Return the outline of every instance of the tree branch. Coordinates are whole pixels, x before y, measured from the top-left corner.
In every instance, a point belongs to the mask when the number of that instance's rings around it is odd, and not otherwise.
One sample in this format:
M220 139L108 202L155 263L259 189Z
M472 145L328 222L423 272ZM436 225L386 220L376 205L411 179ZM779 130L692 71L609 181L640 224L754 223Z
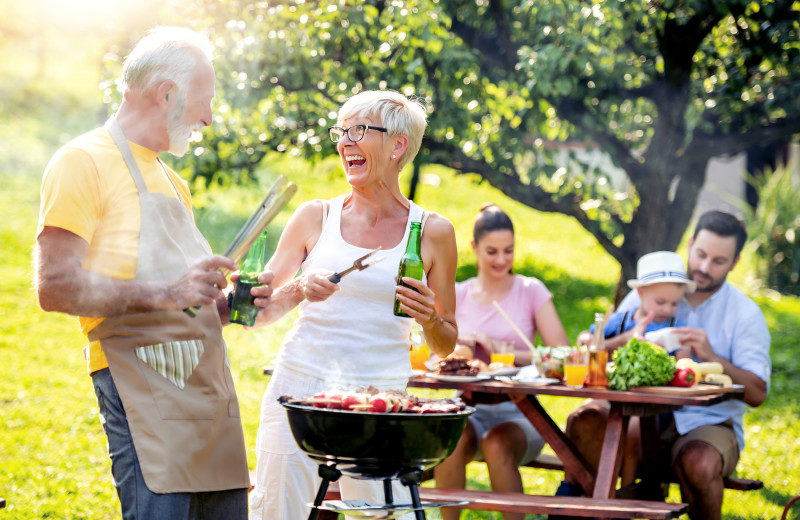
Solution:
M787 139L787 136L800 133L800 114L779 120L772 124L760 126L741 133L724 135L720 134L707 134L696 128L692 141L686 152L687 159L694 160L701 157L711 157L738 152L748 148L754 144L765 145Z

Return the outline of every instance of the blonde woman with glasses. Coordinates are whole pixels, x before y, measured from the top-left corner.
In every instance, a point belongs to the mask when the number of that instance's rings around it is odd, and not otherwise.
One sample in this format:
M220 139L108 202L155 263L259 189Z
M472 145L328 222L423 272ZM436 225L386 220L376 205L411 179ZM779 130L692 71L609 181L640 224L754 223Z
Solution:
M427 212L401 194L398 175L419 150L426 123L425 108L418 102L392 91L365 91L350 98L340 109L336 125L329 129L330 138L336 144L350 192L330 200L313 200L302 204L291 218L267 267L274 273L275 295L257 325L270 323L298 305L298 317L280 348L272 378L263 398L257 444L257 482L250 499L251 519L292 520L307 518L319 484L317 464L303 454L292 437L284 409L276 401L280 395L308 396L332 386L355 389L371 385L383 389L405 389L411 370L409 355L409 334L413 321L418 322L432 351L443 358L453 350L456 342L455 303L456 241L452 224L439 214ZM422 222L421 254L424 265L424 280L403 279L411 288L397 288L402 310L412 318L397 317L393 313L398 265L406 247L412 222ZM339 481L343 499L357 499L383 503L383 482L343 478ZM334 283L328 278L379 246L385 260ZM396 484L394 490L396 503L411 501L407 490Z

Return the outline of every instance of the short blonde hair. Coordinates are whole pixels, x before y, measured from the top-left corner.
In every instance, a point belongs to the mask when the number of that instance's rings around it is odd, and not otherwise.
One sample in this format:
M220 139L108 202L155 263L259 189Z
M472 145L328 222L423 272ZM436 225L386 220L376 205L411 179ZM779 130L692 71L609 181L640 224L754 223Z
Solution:
M211 61L213 48L208 38L203 34L184 27L156 27L140 40L125 60L122 73L122 92L130 91L144 93L159 83L169 80L173 81L181 92L186 92L199 59L204 57Z
M385 90L372 90L361 92L351 97L343 104L338 113L337 125L342 126L342 121L355 117L366 117L377 120L376 124L380 124L388 130L388 136L399 135L405 135L408 140L408 146L404 154L400 157L399 164L400 169L412 161L419 151L422 139L427 123L427 117L424 105L417 99L411 99L395 91Z

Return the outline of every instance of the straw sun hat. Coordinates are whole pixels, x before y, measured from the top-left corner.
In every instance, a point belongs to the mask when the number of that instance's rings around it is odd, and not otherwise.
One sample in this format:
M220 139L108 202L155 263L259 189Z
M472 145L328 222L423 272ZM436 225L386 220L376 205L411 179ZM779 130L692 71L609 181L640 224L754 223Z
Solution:
M666 251L658 251L643 255L637 262L637 279L628 280L627 283L630 288L635 288L647 286L659 283L681 283L687 285L687 292L694 292L696 285L694 282L688 279L684 265L683 259L677 253Z

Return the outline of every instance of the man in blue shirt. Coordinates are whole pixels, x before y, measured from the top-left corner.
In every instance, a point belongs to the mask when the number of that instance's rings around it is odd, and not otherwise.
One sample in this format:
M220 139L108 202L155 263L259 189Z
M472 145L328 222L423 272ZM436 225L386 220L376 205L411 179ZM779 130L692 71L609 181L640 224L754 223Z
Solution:
M696 361L721 363L726 374L736 383L744 386L744 400L731 400L708 407L685 407L672 413L674 421L662 426L662 442L681 487L682 499L689 504L689 516L694 520L714 520L720 518L724 487L723 479L734 471L740 452L744 449L743 418L747 405L757 407L764 401L768 393L771 364L769 355L770 335L763 315L756 303L728 283L725 278L738 262L747 236L743 225L735 216L719 211L710 211L701 216L688 246L688 276L696 283L696 291L686 294L675 315L689 326L677 328L682 346L688 349ZM596 463L603 439L596 439L597 426L605 421L607 407L593 401L572 413L568 421L567 434L590 461ZM639 304L637 292L630 292L620 305L619 311L635 309ZM647 319L637 325L640 338L647 324Z

